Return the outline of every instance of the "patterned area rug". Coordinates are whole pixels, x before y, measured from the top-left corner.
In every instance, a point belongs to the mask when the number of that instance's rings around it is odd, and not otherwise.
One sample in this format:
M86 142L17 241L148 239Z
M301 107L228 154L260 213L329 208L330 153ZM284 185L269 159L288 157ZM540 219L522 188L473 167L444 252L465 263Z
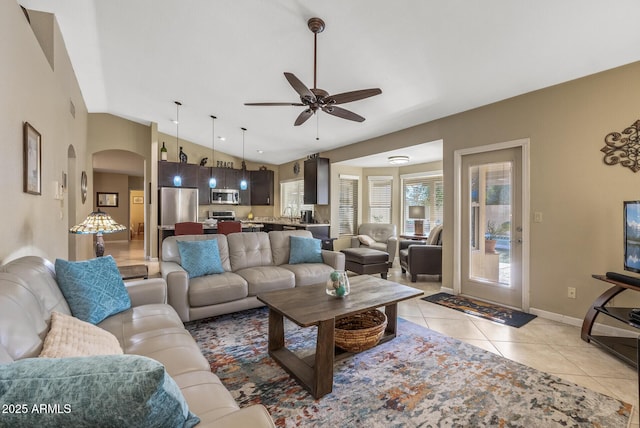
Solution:
M267 355L267 337L268 315L266 307L189 323L186 326L198 343L211 365L212 371L219 376L241 407L256 403L264 404L279 427L315 426L332 427L518 427L627 427L632 410L631 405L541 372L401 319L398 326L399 336L388 342L335 364L333 392L316 401ZM315 342L315 328L301 329L288 321L285 326L286 345L300 355L309 355Z
M423 297L422 300L428 301L434 303L472 315L499 323L518 328L526 324L537 317L531 314L466 297L453 295L446 293L438 293L430 296Z

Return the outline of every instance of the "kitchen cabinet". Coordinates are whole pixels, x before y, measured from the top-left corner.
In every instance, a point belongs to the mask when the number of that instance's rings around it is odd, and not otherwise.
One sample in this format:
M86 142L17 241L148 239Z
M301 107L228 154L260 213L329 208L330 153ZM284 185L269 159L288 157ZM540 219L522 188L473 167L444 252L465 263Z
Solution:
M328 158L315 157L304 162L304 204L311 204L325 205L329 204L330 174L330 167Z
M198 187L198 175L199 165L183 163L163 161L158 161L158 187L191 187L195 188ZM181 184L176 186L173 178L177 176L181 177Z
M210 191L209 182L211 175L211 168L199 166L198 175L198 197L199 205L210 205Z
M211 176L216 179L216 188L221 189L225 189L226 187L226 176L225 174L226 168L212 167L211 170Z
M274 171L270 170L260 170L256 171L250 171L250 183L251 205L273 205L274 185Z
M220 168L224 175L224 187L221 188L230 189L234 189L239 190L240 186L240 176L239 174L240 170L227 168Z

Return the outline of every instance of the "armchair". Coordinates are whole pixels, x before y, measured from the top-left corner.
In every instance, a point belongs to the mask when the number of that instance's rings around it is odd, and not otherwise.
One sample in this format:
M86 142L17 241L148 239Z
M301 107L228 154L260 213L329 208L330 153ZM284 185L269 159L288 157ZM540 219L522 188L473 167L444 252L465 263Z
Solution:
M400 241L400 247L399 256L402 273L408 273L411 277L411 282L417 282L417 274L425 274L442 276L442 225L438 225L432 230L427 240L417 241L406 240Z
M392 224L364 223L359 226L358 235L351 238L351 248L364 247L384 251L389 254L388 262L393 263L395 257L398 240L396 233L396 226Z

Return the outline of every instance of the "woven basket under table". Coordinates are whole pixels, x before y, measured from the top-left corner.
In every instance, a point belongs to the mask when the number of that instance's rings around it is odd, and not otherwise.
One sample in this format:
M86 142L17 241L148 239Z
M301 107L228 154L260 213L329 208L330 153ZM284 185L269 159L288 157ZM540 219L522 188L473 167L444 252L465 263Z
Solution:
M360 352L371 348L377 344L383 335L387 325L387 319L386 314L376 309L371 310L336 320L334 337L336 346L349 352Z

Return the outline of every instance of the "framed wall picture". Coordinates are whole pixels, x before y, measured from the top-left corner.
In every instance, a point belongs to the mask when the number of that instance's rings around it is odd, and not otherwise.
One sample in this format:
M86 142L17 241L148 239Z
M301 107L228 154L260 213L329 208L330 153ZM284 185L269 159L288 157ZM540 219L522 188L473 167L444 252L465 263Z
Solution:
M143 204L144 201L143 196L134 196L133 199L133 203L136 204Z
M25 193L37 195L41 195L41 134L26 121L23 127L23 189Z
M98 207L118 207L118 193L97 192L97 196L96 199Z

